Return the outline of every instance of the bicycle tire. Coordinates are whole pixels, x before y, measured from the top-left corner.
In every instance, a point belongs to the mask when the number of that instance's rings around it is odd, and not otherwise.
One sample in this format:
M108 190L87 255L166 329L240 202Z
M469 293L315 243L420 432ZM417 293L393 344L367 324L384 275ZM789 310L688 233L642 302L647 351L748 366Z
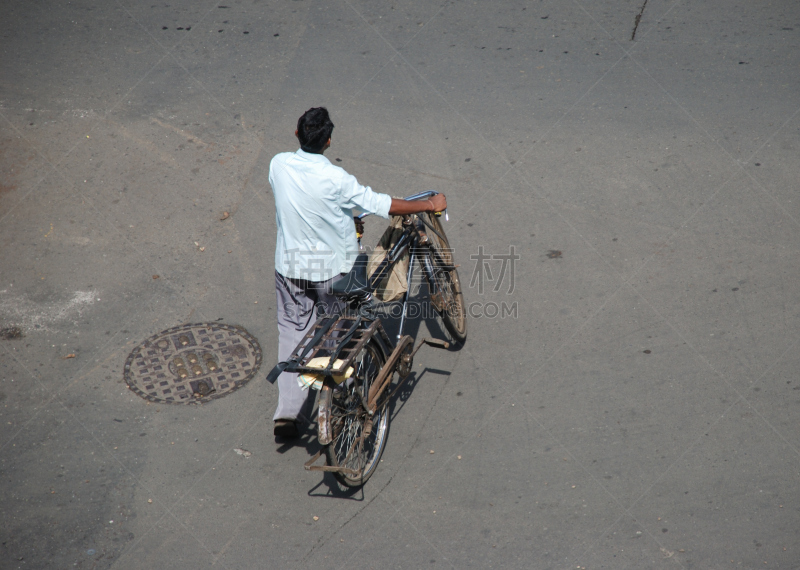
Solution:
M341 484L348 487L357 487L363 485L375 471L385 447L388 430L388 408L385 403L375 411L371 419L362 405L358 390L366 399L370 387L386 361L383 352L375 340L371 340L364 347L354 361L355 369L353 375L334 390L331 399L330 418L332 441L324 447L328 465L336 467L344 467L358 471L357 475L333 471L334 476ZM371 432L364 438L364 431L369 424Z
M431 295L441 291L443 298L444 306L441 310L437 310L446 328L454 340L463 344L467 337L467 316L464 299L457 270L453 260L453 253L439 219L439 217L428 214L420 214L425 216L425 220L434 231L428 231L427 234L430 240L430 259L433 272L433 283L429 282ZM447 266L453 269L445 269L441 266Z

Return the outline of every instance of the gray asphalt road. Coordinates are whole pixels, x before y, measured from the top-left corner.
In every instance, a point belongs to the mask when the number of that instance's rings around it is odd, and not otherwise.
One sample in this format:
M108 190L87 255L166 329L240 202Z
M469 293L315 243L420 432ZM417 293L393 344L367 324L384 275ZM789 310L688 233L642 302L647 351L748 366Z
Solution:
M294 1L4 2L0 8L0 328L7 330L0 344L0 568L685 568L799 568L800 552L798 323L800 264L800 160L800 5L792 1L758 2L658 0L446 2ZM274 153L295 149L294 123L305 108L328 106L336 126L328 156L376 190L400 196L431 188L448 194L451 238L471 312L468 343L459 351L421 351L411 381L394 406L388 445L378 472L361 491L345 493L329 478L301 469L318 447L311 428L296 446L276 444L270 432L277 391L263 379L277 354L273 287L274 211L266 170ZM126 387L122 370L128 354L146 338L178 324L219 321L245 327L262 345L265 366L253 380L236 392L200 407L148 403ZM384 226L370 218L365 241L375 243ZM412 333L438 332L438 323L416 320Z

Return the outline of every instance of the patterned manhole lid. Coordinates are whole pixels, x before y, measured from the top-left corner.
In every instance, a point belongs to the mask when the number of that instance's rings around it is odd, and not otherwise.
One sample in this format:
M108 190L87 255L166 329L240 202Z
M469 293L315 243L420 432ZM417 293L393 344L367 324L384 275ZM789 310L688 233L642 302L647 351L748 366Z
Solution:
M242 386L255 375L260 366L262 358L261 349L256 339L243 328L216 323L212 324L193 324L177 326L157 334L145 341L133 350L126 361L124 372L125 381L132 390L144 398L153 402L193 404L206 402L224 396Z

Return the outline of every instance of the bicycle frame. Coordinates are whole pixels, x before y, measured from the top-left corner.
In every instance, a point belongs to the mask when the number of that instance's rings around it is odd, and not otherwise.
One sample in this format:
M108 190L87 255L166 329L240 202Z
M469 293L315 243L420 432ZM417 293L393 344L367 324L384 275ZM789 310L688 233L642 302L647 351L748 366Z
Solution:
M407 308L414 268L414 263L417 258L417 251L419 247L419 228L414 227L413 219L411 219L400 238L369 278L369 287L371 291L375 290L378 284L388 273L393 265L398 262L405 250L409 248L409 263L406 282L410 285L403 296L402 303L403 308L398 333L396 338L401 339L407 315ZM426 260L419 263L429 282L432 282L432 270Z
M401 317L395 342L388 346L383 346L387 360L380 374L374 382L368 394L364 395L366 408L370 415L375 411L378 401L390 383L395 370L401 361L409 370L414 354L424 344L446 348L450 345L446 342L427 338L413 350L414 338L403 334L407 314L408 302L410 294L415 262L419 256L420 266L429 283L434 283L433 270L427 255L418 256L421 238L427 239L422 223L415 214L405 216L404 230L397 242L387 253L385 258L368 278L370 292L374 291L377 285L398 261L407 249L409 249L409 264L407 274L408 287L403 296ZM379 317L375 317L378 324L376 337L381 345L389 339L381 326ZM357 301L357 309L361 310L368 305L369 299ZM417 200L436 194L430 191L419 194ZM407 376L403 376L403 380L395 387L394 394Z

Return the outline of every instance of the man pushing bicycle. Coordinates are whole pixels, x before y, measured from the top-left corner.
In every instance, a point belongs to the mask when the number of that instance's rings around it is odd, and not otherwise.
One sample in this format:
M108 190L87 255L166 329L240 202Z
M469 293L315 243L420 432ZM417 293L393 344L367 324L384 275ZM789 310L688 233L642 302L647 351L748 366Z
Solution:
M354 212L359 211L378 215L387 219L391 216L446 210L447 204L444 194L435 195L426 200L406 201L375 192L340 167L334 165L322 155L330 146L334 126L325 107L308 109L299 119L295 133L300 143L300 150L277 154L270 163L269 180L274 195L276 210L277 238L275 260L275 279L279 336L278 359L285 362L316 320L319 312L332 313L342 309L342 302L331 293L331 285L351 270L358 252ZM312 393L301 388L297 381L297 374L284 372L278 377L279 401L274 416L274 436L282 438L296 438L299 434L298 423L305 418L304 407L312 404Z

